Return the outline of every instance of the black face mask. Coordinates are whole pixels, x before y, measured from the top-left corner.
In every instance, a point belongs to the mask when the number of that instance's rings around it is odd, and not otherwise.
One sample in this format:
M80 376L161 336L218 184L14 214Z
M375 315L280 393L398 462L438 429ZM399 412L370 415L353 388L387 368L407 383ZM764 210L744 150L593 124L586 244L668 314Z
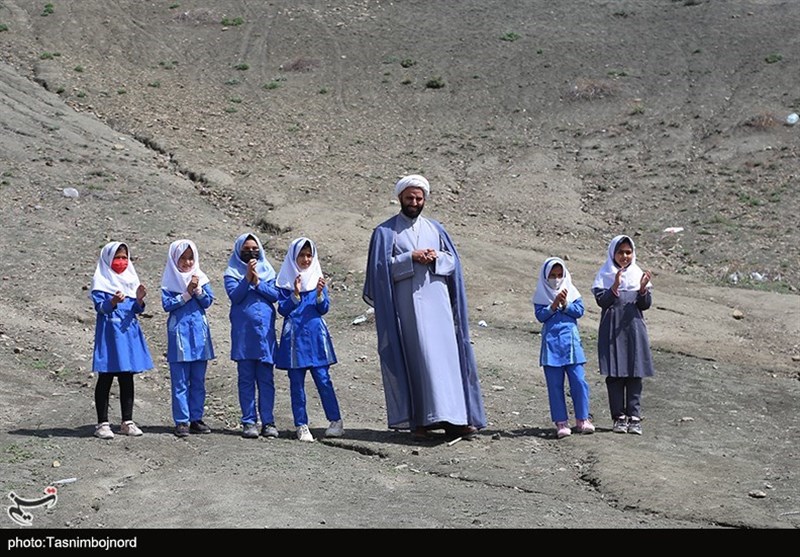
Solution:
M246 250L242 251L240 255L242 260L246 263L253 259L259 259L259 250Z

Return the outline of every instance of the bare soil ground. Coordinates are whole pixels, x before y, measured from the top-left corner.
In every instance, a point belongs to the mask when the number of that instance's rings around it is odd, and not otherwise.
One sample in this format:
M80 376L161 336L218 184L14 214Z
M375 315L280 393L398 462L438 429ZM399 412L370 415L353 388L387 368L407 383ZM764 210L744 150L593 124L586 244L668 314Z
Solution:
M33 529L160 528L572 528L795 529L800 526L799 429L795 418L800 390L799 126L785 125L786 116L800 111L800 8L788 1L630 0L615 2L477 1L441 2L131 1L37 3L1 0L0 10L0 489L35 499L47 485L58 485L57 506L32 510ZM433 188L425 213L443 222L457 243L465 268L473 335L490 426L474 441L413 443L406 433L387 431L373 322L353 323L367 309L360 296L371 227L398 210L392 195L395 179L412 172L427 175ZM244 440L239 436L235 365L229 359L228 304L220 278L234 239L245 230L258 231L276 268L294 236L314 237L331 280L333 306L328 320L340 360L332 372L347 428L343 440L323 440L324 415L309 384L309 412L317 442L305 445L294 440L286 376L276 371L279 440ZM150 294L142 323L158 367L137 378L135 418L145 431L143 438L95 439L91 362L94 316L87 290L99 250L109 240L126 240ZM644 384L644 436L613 435L595 349L599 312L588 290L610 239L621 232L635 236L640 264L654 271L654 306L647 314L657 374ZM209 368L207 421L216 432L181 440L172 435L165 326L157 292L168 244L181 236L195 240L218 299L209 312L218 357ZM540 329L529 302L539 264L548 255L568 256L571 274L588 302L581 323L597 434L555 440L538 355ZM22 529L4 513L0 528Z

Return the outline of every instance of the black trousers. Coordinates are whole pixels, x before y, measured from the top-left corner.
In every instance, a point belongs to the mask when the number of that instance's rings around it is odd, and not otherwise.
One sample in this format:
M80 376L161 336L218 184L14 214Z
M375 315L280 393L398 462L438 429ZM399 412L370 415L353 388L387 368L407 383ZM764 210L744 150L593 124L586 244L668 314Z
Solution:
M120 404L121 408L121 417L123 422L132 420L134 397L134 374L129 372L107 373L99 373L95 391L95 402L98 420L98 423L108 422L109 404L110 392L114 377L118 378Z

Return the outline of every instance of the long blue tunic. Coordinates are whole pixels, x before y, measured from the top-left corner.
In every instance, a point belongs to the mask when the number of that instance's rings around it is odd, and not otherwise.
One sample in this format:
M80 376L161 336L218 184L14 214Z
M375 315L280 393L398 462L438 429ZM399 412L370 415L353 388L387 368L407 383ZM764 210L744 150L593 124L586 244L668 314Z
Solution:
M92 370L97 373L114 372L126 372L139 373L154 368L150 352L139 323L137 315L144 311L144 305L140 306L134 298L127 297L114 308L111 302L113 294L96 290L91 292L92 300L97 313Z
M378 225L373 231L370 242L365 281L362 295L365 302L375 308L376 326L389 429L404 429L428 425L436 421L448 421L458 425L464 414L468 424L480 428L486 427L486 419L475 356L470 342L466 293L459 255L451 239L439 222L427 219L434 238L427 233L416 242L420 248L431 247L442 254L442 261L433 266L420 266L412 262L407 243L410 238L403 214L398 214ZM427 356L434 332L437 339L447 334L451 339L448 348L454 354L446 369L455 371L455 375L440 376L441 370L427 362L423 371L415 367L424 351ZM421 310L418 316L412 314L412 307ZM442 388L446 384L457 384L457 388ZM443 308L444 315L435 308Z
M229 315L231 326L231 359L235 361L244 360L258 360L265 363L274 364L274 357L277 346L275 327L276 314L274 304L278 298L274 279L267 281L261 280L255 287L244 278L240 279L229 275L224 275L224 285L231 304Z
M580 338L577 321L584 313L584 307L581 297L568 304L563 310L552 311L550 305L540 304L534 304L535 315L538 321L542 323L540 357L540 366L561 367L568 365L586 363L586 359Z
M278 288L278 312L284 317L281 337L275 360L275 367L282 369L303 369L333 365L337 362L330 333L323 316L329 311L330 303L327 288L323 288L321 301L317 301L316 289L301 293L299 302L293 297L293 290Z
M188 301L184 300L183 293L176 293L162 289L162 307L169 315L167 321L167 362L185 362L214 359L215 355L212 342L209 324L205 310L214 302L214 294L209 282L202 286L202 294L198 296L192 296Z

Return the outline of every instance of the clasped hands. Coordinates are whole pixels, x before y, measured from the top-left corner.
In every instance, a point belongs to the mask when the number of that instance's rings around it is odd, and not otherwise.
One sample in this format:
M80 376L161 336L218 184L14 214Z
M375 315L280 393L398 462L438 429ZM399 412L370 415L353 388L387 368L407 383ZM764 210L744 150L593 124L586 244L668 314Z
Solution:
M421 264L429 264L435 262L437 258L437 253L435 249L430 248L426 249L413 250L412 254L412 261Z

